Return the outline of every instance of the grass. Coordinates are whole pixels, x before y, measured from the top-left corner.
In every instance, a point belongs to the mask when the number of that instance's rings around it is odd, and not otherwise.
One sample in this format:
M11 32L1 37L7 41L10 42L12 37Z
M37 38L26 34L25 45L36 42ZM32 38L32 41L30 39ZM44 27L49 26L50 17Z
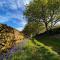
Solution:
M45 36L37 41L44 43L42 44L44 44L50 47L54 50L60 54L60 37L59 39L58 35L54 36L46 36L48 35ZM58 38L57 39L57 37L58 37Z
M26 44L24 48L23 46L23 50L15 53L16 54L11 55L13 56L8 59L9 60L60 60L60 56L58 55L59 54L54 51L49 47L40 42L39 42L36 40L29 40L27 44Z

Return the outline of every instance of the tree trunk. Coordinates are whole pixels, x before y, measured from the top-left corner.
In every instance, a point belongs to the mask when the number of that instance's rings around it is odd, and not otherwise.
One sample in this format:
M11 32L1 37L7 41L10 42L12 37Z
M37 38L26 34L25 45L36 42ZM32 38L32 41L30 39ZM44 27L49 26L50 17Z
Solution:
M46 31L48 31L48 26L46 21L45 24Z
M51 20L51 29L53 29L53 22Z

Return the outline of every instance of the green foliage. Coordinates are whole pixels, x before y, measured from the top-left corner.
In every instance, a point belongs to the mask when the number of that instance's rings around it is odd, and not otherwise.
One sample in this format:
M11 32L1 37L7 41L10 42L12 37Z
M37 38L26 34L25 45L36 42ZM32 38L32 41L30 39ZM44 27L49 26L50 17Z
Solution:
M40 33L46 28L40 24L42 24L43 23L38 24L37 22L32 22L27 25L26 26L24 29L24 31L28 36L32 36L30 35L34 36L39 33Z
M43 26L45 26L46 30L52 29L57 22L59 22L60 18L59 19L60 15L60 0L35 0L31 1L29 5L27 5L24 15L28 18L28 24L27 25L30 23L35 23L35 22L37 23L34 25L32 24L30 24L34 26L34 29L32 30L39 30L41 30L39 29ZM39 27L38 24L43 25L38 29L38 27ZM37 24L37 29L36 28L36 26ZM32 29L31 27L30 31ZM29 24L29 26L30 26L30 25ZM28 29L28 28L27 27L27 29ZM34 31L35 32L37 31Z
M26 46L23 49L21 52L17 52L14 54L12 55L12 58L10 58L10 60L60 60L60 56L54 51L50 47L46 46L45 45L35 40L34 40L34 42L30 40L29 41ZM35 42L35 43L34 43Z

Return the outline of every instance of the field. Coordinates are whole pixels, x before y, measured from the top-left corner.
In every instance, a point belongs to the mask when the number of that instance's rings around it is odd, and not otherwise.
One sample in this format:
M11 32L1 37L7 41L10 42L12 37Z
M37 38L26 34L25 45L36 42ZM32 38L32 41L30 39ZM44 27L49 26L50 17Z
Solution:
M56 34L58 35L52 35L48 36L50 35L47 36L47 35L43 37L40 39L37 40L39 41L46 45L50 47L57 52L58 52L59 55L60 53L60 34Z
M50 47L46 45L45 45L45 42L42 43L41 42L34 39L28 41L28 43L23 47L22 51L18 51L18 52L16 52L12 55L13 56L8 59L8 60L60 60L60 55L57 52L53 50L52 47L55 47L56 44L58 43L58 42L57 43L56 42L54 43L52 42L52 43L49 41L50 43L47 44L51 45ZM46 39L44 38L41 40ZM47 38L47 37L46 37ZM51 43L51 44L50 43ZM51 44L52 44L52 45ZM51 46L52 46L52 47Z

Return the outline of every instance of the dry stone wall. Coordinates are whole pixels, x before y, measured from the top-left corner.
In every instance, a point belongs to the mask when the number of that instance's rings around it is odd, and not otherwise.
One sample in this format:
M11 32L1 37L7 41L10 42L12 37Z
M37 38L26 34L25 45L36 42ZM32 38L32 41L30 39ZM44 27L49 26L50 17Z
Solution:
M20 32L12 28L2 24L0 24L0 53L3 52L5 52L12 47L15 42L15 41L20 39Z

